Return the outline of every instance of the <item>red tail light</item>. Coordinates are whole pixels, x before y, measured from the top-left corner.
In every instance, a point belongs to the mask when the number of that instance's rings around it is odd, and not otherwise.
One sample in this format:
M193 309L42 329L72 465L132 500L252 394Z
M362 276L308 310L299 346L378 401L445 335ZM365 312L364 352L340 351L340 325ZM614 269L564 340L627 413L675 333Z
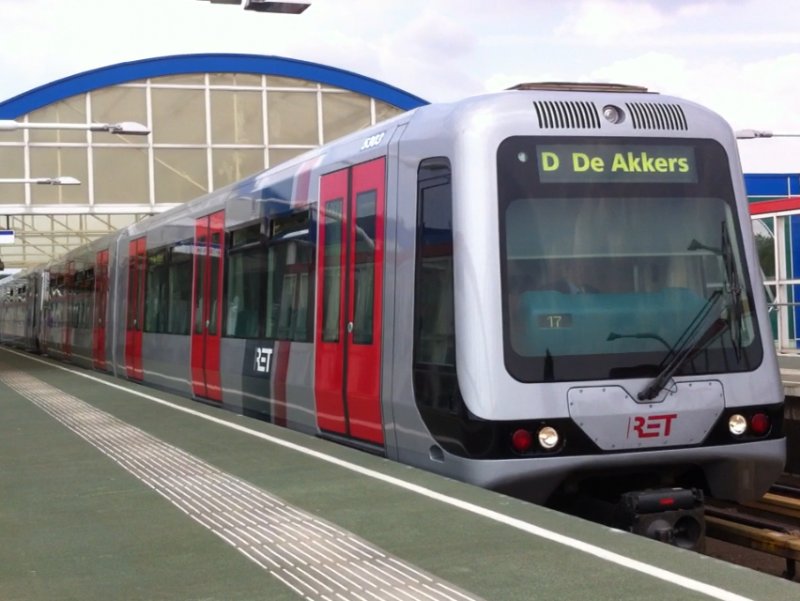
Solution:
M514 450L519 453L525 453L532 447L533 437L532 433L527 430L522 429L518 429L512 433L511 443Z
M770 429L771 425L770 418L765 413L755 413L750 419L750 427L753 434L761 436L767 433Z

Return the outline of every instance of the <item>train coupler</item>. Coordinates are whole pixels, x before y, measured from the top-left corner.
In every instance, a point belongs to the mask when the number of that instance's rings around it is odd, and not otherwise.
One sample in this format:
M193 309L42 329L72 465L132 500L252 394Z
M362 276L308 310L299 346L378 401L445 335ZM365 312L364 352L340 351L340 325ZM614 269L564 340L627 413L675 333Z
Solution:
M663 542L683 548L700 551L704 550L705 542L704 499L702 491L696 489L666 488L660 489L624 493L620 499L615 526L619 528Z

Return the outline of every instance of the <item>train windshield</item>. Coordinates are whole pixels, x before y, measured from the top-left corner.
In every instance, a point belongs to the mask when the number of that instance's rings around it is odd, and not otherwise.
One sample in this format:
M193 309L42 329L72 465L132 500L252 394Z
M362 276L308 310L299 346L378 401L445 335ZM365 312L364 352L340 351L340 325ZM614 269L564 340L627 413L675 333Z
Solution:
M759 365L762 355L727 156L722 146L711 140L619 138L556 138L512 137L500 144L498 159L505 365L512 377L526 382L655 377L674 367L672 374L689 375L751 370Z

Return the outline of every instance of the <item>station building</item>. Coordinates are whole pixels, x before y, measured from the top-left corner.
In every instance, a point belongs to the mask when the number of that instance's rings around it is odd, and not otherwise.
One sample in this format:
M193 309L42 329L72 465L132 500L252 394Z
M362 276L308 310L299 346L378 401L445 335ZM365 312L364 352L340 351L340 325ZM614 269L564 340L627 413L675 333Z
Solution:
M337 138L426 103L423 99L381 82L351 72L314 63L272 56L232 54L196 54L155 58L112 65L60 79L0 103L0 120L34 123L73 124L139 122L152 131L147 136L64 129L23 129L0 132L0 230L13 231L13 242L0 245L0 256L7 269L31 267L109 232L202 195ZM10 181L60 176L76 177L82 185L42 185Z

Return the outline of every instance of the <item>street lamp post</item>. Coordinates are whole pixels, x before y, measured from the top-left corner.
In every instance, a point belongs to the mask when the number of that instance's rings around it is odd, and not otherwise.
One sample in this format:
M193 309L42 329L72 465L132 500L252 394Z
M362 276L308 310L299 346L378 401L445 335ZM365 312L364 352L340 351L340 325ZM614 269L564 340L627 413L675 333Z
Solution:
M800 134L790 134L774 133L768 130L743 129L735 131L735 137L738 139L771 138L780 137L800 137Z
M260 12L288 14L301 14L310 6L310 2L288 1L254 0L245 0L244 10ZM241 5L242 0L209 0L213 4L224 4Z
M116 123L56 123L20 122L13 120L0 120L0 132L5 131L14 131L22 129L34 130L39 129L68 130L77 130L99 132L106 132L114 134L131 135L147 135L151 132L146 126L137 122L128 121Z
M52 185L79 185L81 182L77 178L69 176L60 176L58 177L23 178L4 178L0 179L0 184L29 184Z

